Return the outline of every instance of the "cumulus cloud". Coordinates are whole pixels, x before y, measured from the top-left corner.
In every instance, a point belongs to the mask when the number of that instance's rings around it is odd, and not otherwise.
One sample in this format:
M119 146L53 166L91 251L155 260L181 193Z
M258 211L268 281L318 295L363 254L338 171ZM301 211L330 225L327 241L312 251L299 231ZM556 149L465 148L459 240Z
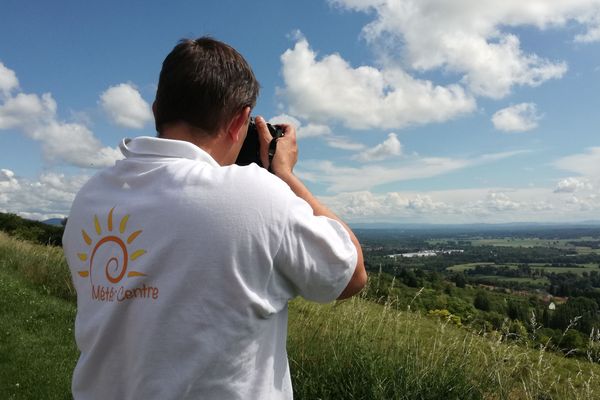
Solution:
M45 172L36 179L19 178L10 169L0 169L0 212L6 212L15 213L26 218L43 220L48 218L61 217L67 216L76 193L90 177L83 175L69 176L53 172Z
M538 122L541 118L537 110L537 106L533 103L521 103L497 111L492 117L493 124L496 129L508 132L521 132L533 130L538 127Z
M368 42L379 48L383 59L394 59L394 52L400 51L403 62L416 71L427 71L441 69L461 76L461 81L476 95L498 98L506 96L514 85L536 86L548 80L562 77L567 70L566 62L559 60L550 60L522 50L519 38L511 29L532 26L541 30L551 28L564 28L571 22L584 31L574 38L579 41L596 41L600 39L598 32L600 10L598 0L533 0L525 2L518 0L506 0L502 1L486 0L481 1L463 0L450 1L442 0L329 0L333 5L358 11L372 13L374 20L363 28L363 35Z
M15 72L7 68L4 64L0 62L0 95L7 96L9 95L11 91L17 88L19 84Z
M590 218L600 207L600 199L589 196L585 198L569 199L558 196L550 196L551 190L543 188L480 188L437 191L430 191L374 193L370 191L353 191L319 197L332 209L351 222L387 222L446 223L495 223L523 221L546 222L573 221L573 215L578 216L581 220Z
M385 141L379 144L372 148L366 150L356 155L354 158L362 162L367 162L380 161L392 157L401 155L402 151L402 146L395 133L390 133Z
M518 209L521 205L517 202L513 201L507 194L500 192L493 192L488 194L488 195L484 201L487 207L486 208L493 211L499 211L514 210Z
M581 190L592 189L592 186L588 179L584 178L570 177L559 181L554 191L556 193L573 193Z
M287 114L281 114L274 117L268 121L272 124L288 124L294 126L296 130L298 139L303 139L311 137L317 137L323 140L329 147L346 151L359 152L351 158L364 162L380 161L390 157L400 155L402 151L402 147L395 133L390 133L385 141L372 148L368 148L363 143L357 142L345 136L334 134L330 127L327 125L311 123L304 124L298 119Z
M417 194L414 198L409 200L408 203L407 208L415 211L418 213L430 212L444 210L448 210L450 207L443 202L438 201L434 201L429 195L423 195Z
M125 128L140 129L153 120L153 115L150 106L142 97L137 89L129 83L122 83L111 87L101 94L100 99L100 104L112 122L117 125Z
M62 162L76 166L97 168L113 164L116 159L123 158L117 149L103 146L100 142L85 125L78 123L72 123L61 121L57 115L57 105L50 92L42 95L22 93L8 94L0 104L0 130L14 129L41 143L44 155L48 161ZM15 83L3 86L11 91L17 87Z
M600 41L600 12L595 14L591 14L580 18L582 24L587 25L587 31L586 31L575 36L574 41L582 43L587 43L596 42Z
M322 124L337 121L352 129L386 128L399 128L412 124L419 124L444 121L475 110L475 100L466 93L460 85L438 86L429 81L416 79L397 66L379 70L370 66L353 67L338 54L331 54L319 59L306 40L302 37L296 43L293 49L289 49L281 56L285 86L283 92L292 115Z
M291 116L287 114L280 114L270 119L268 123L275 124L286 124L294 126L296 130L297 138L302 139L310 137L315 137L328 135L332 133L331 129L329 126L322 124L313 124L315 123L302 124L298 119Z

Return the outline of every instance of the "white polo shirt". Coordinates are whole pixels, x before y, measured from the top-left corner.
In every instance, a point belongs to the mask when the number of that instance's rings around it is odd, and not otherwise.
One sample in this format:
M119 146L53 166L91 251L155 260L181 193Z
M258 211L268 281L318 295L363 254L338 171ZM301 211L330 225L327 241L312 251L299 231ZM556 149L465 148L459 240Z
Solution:
M315 217L309 205L295 195L283 181L255 165L222 167L203 150L188 142L147 137L123 140L121 148L126 158L93 177L79 192L73 204L63 239L64 249L78 295L78 310L75 325L76 339L81 355L73 375L72 391L75 399L292 399L292 392L286 351L287 301L298 295L314 301L327 302L336 299L352 277L357 260L357 254L347 232L337 221L324 217Z

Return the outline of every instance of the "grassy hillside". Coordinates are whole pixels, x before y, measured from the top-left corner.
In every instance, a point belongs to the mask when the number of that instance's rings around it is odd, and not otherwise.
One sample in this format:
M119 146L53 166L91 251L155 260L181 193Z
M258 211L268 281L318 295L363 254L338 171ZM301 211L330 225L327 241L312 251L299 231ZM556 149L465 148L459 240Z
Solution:
M0 399L70 399L70 374L74 367L78 355L73 336L73 328L75 312L75 294L70 282L70 276L63 257L61 248L37 245L13 239L0 232Z
M328 305L318 305L299 300L290 303L289 354L296 399L591 399L600 397L600 365L558 356L541 350L531 350L518 345L518 340L507 341L504 336L480 337L455 326L446 316L425 317L416 313L394 311L391 303L380 305L359 298ZM0 399L70 398L69 387L70 375L77 357L72 330L75 311L74 295L69 276L60 248L46 247L18 241L0 233Z

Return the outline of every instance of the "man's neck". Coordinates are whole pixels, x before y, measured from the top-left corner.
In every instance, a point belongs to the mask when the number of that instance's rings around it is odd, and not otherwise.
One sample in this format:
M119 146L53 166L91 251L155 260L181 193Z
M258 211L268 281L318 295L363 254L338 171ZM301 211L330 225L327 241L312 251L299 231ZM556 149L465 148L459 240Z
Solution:
M162 131L159 136L160 138L185 141L189 142L197 146L206 152L221 165L224 165L224 149L222 141L222 135L218 134L209 134L197 128L191 126L185 123L176 123L169 126Z

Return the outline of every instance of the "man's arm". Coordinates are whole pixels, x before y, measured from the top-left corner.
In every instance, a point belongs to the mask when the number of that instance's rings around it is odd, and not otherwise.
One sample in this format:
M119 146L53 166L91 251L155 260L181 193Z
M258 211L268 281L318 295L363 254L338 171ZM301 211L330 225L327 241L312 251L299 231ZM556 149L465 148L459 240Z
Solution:
M351 229L343 221L316 198L293 172L293 168L297 161L297 146L295 129L290 125L283 125L285 136L277 139L277 150L272 161L271 170L281 179L286 182L293 192L308 203L313 210L314 216L324 216L335 220L341 223L348 233L357 252L357 264L353 275L350 281L338 298L343 299L348 298L356 294L366 285L367 279L367 274L365 269L362 251L360 244ZM260 138L261 156L264 167L269 165L267 153L268 146L272 138L270 134L263 118L259 117L255 119Z

